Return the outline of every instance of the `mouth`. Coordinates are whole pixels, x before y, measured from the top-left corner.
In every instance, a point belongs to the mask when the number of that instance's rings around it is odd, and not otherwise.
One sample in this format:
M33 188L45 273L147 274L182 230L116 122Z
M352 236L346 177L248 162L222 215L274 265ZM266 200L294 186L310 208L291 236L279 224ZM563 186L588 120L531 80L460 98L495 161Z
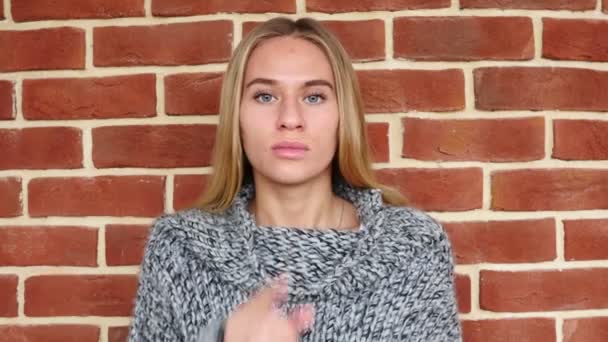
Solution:
M295 160L304 158L306 154L309 150L309 147L305 144L294 142L281 142L272 146L272 150L274 155L280 158L285 159L290 159Z

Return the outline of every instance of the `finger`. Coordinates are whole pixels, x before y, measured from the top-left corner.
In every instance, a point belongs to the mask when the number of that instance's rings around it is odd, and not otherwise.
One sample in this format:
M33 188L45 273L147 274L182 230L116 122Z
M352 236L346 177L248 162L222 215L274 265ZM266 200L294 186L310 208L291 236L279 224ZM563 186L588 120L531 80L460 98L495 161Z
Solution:
M272 336L271 341L292 342L296 342L300 341L300 333L294 323L287 318L284 313L280 313L275 311L270 317L272 318L265 322L270 322L270 326L272 330L270 331L268 336Z
M281 275L270 280L266 286L259 290L255 296L255 300L268 309L272 309L277 306L278 306L286 300L288 295L288 278L286 274L281 274Z
M269 284L271 299L271 306L276 307L280 306L284 302L287 300L288 294L288 274L282 273L277 277L272 279L270 285Z
M314 323L315 310L313 304L304 304L299 306L291 312L288 318L292 325L297 329L300 334L312 328Z

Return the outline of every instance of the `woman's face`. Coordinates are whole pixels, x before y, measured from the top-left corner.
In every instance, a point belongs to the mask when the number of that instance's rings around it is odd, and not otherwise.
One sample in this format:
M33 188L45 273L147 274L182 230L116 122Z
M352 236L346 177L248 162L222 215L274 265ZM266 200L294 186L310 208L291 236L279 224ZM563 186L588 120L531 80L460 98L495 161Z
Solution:
M324 174L331 175L331 162L337 147L337 132L339 117L331 65L321 49L312 43L300 38L286 37L276 37L263 42L253 50L246 65L240 111L240 122L241 136L245 153L257 176L263 176L274 182L285 184L294 184L301 183Z

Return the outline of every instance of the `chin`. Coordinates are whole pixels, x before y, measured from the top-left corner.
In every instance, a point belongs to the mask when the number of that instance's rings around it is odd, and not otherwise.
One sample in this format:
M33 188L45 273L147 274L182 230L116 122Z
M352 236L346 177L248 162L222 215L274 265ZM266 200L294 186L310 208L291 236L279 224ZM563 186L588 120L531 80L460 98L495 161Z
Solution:
M322 172L322 170L312 169L304 167L301 165L277 166L271 170L259 170L260 175L272 182L287 185L295 185L304 183L319 176Z
M265 175L265 177L275 183L286 185L295 185L304 183L310 179L314 178L314 175L307 175L299 173L276 173Z

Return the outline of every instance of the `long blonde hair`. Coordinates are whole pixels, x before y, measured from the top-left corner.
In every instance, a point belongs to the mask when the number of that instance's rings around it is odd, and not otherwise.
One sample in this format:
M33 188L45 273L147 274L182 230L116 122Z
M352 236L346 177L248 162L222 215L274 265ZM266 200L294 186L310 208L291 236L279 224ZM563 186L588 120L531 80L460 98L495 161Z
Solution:
M348 183L357 187L382 189L384 203L403 206L407 201L398 191L377 181L372 168L367 132L365 128L364 110L357 78L349 57L338 40L316 20L311 18L302 18L295 20L284 17L275 17L254 28L237 46L229 62L222 85L219 112L219 123L212 158L213 171L207 182L206 189L195 207L212 212L223 211L231 205L243 182L252 180L252 168L243 151L240 134L239 115L245 66L253 49L263 41L280 36L290 36L307 40L318 46L327 56L333 71L339 112L338 145L336 154L332 162L332 177L341 177Z

